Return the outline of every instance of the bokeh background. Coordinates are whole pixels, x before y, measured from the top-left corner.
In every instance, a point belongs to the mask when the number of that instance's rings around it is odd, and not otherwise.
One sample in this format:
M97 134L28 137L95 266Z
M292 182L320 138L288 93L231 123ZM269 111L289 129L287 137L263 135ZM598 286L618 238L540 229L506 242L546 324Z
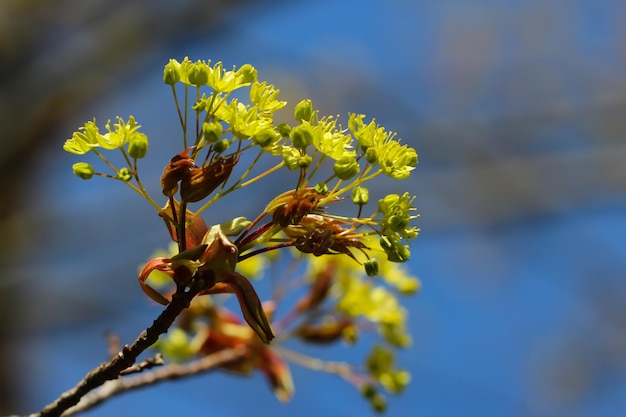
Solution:
M414 378L404 395L390 399L389 416L617 417L626 415L626 121L626 3L613 0L580 1L562 0L497 1L425 0L216 1L80 0L5 0L0 3L0 243L0 414L35 412L107 357L103 334L108 328L129 342L159 311L145 299L135 281L135 269L154 249L168 243L161 222L136 195L108 180L81 181L70 174L74 157L60 150L65 139L86 120L135 115L151 138L151 161L144 164L144 178L159 174L178 137L178 124L168 87L162 84L162 68L169 58L210 59L232 65L251 63L293 104L307 95L324 114L358 112L372 116L418 150L421 162L406 186L417 198L422 232L411 252L410 270L422 279L423 291L408 302L414 346L398 358ZM119 397L85 415L368 416L372 412L356 391L338 378L293 367L297 395L288 405L280 405L258 375L248 379L212 374ZM240 209L245 216L248 205L236 199L215 218ZM342 348L323 351L327 357L346 355ZM259 190L259 204L264 204L272 190ZM157 181L148 187L159 194Z

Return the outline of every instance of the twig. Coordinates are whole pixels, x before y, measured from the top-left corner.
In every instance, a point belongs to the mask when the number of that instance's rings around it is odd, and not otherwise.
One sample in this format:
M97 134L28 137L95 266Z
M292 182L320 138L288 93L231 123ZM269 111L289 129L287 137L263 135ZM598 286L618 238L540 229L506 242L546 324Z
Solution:
M125 345L120 352L109 361L101 364L90 372L73 388L65 392L53 402L46 406L38 413L33 414L29 417L59 417L67 410L78 403L82 397L92 390L102 385L107 381L117 379L121 372L132 366L141 353L156 342L161 334L166 332L180 313L189 306L192 299L204 288L205 284L202 279L196 279L189 290L185 291L184 286L180 286L174 294L170 303L154 322L151 326L144 330L130 346Z
M152 371L132 377L113 380L106 383L97 390L83 397L78 404L67 410L61 417L69 417L90 409L117 395L166 381L174 380L200 374L211 370L219 366L237 359L246 354L246 346L238 346L231 349L225 349L191 362L184 364L180 364L172 363Z
M159 352L153 356L148 358L137 364L135 364L124 370L120 372L120 376L128 375L134 373L139 373L144 371L155 367L162 366L164 363L163 357Z

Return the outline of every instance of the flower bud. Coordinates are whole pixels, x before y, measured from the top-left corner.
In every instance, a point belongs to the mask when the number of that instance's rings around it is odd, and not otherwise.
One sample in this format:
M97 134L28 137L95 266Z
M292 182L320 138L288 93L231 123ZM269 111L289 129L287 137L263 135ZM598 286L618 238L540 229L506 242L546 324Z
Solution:
M358 326L357 326L353 324L344 328L342 333L343 341L349 345L353 345L357 342L359 337L359 333Z
M283 151L283 160L285 164L289 170L294 170L299 169L298 162L300 157L300 153L294 148L290 147L286 147Z
M377 151L373 147L369 147L365 152L365 158L367 162L371 164L375 164L378 160Z
M292 142L294 147L301 149L305 148L313 143L313 133L312 128L309 123L304 123L291 129L290 136Z
M375 412L381 414L385 412L387 408L387 402L384 396L380 395L382 394L378 394L374 396L370 399L370 401L371 405Z
M118 174L119 179L120 179L125 182L129 182L132 177L133 176L131 172L128 168L124 167L125 168L121 168Z
M255 132L252 138L256 145L263 147L273 144L271 143L279 139L279 137L275 131L271 127L267 127Z
M365 397L369 399L374 397L374 396L378 394L378 392L375 386L371 383L364 383L360 388L361 394Z
M213 150L217 153L219 154L223 152L229 148L230 144L230 143L227 139L223 139L223 140L217 142L213 144Z
M180 64L175 59L171 59L166 65L164 69L164 76L163 74L164 83L170 85L174 85L180 81Z
M311 118L313 110L312 105L312 101L309 99L304 99L298 103L295 107L294 112L294 117L297 121L301 122L305 121L309 122Z
M372 277L377 276L379 273L379 268L377 260L373 259L368 259L368 260L364 262L364 265L367 276Z
M252 223L244 217L237 217L229 221L220 224L220 228L226 236L237 236L246 228Z
M74 174L75 175L82 179L86 180L91 179L94 173L94 169L92 165L84 162L79 162L72 165L73 172Z
M189 70L188 74L189 82L192 85L199 86L206 85L208 81L208 68L206 64L200 61L189 64Z
M416 166L418 162L418 155L415 150L416 149L411 148L408 148L406 152L406 157L405 155L406 161L406 165L409 166Z
M360 172L360 167L358 163L354 157L347 156L343 156L338 159L334 164L333 169L336 176L342 180L346 180L352 178Z
M212 123L205 122L202 127L202 131L204 136L205 141L209 143L214 143L221 138L223 132L223 128L222 124L217 121L210 122Z
M322 182L319 182L314 188L314 189L317 193L321 195L325 195L328 194L329 191L328 186L326 183Z
M404 216L400 215L393 215L389 217L388 222L389 227L395 232L399 233L405 230L408 226L410 218L408 215Z
M352 202L357 205L364 205L368 203L369 199L369 193L367 188L359 186L357 186L352 189Z
M239 85L248 84L254 82L257 78L258 71L250 64L244 64L236 71L235 75L237 79Z
M379 242L381 247L385 252L389 261L394 262L400 263L408 261L410 256L410 251L406 246L399 242L393 242L386 236L382 236Z
M128 153L131 157L135 159L139 159L143 158L146 154L148 149L148 139L146 134L140 133L136 133L131 136L128 145Z
M298 168L304 169L307 168L311 165L312 161L312 157L309 155L305 154L298 158L298 163L297 161Z
M281 137L288 137L290 136L291 128L288 124L284 123L282 123L277 126L276 127L277 130Z

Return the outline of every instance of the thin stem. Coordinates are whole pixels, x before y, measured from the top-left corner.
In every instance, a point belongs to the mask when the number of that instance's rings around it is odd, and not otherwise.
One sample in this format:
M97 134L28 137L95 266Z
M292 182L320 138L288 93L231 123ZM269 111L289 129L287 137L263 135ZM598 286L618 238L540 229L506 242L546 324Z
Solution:
M324 154L321 154L321 156L318 160L318 161L314 167L310 172L306 181L306 183L312 182L311 181L316 172L318 171L326 157Z
M249 252L245 254L238 257L238 262L240 262L253 256L273 250L280 249L285 247L289 247L294 245L294 241L289 241L291 242L287 242L261 248L257 250Z
M307 168L301 168L300 171L299 176L295 190L297 194L301 188L305 188L307 183L306 183L305 179L307 170L305 169Z
M188 98L189 88L188 84L185 84L185 93L184 114L184 121L182 125L183 133L183 139L184 149L187 149L188 145L187 144L187 132L188 110Z
M241 184L238 188L242 188L265 177L266 176L276 171L284 166L284 161L282 161L276 165L253 178Z
M249 245L259 239L262 235L271 230L274 225L273 222L268 222L256 230L251 234L247 236L242 237L235 242L241 252L247 249L246 246ZM275 229L272 234L273 236L277 230Z
M128 181L123 181L127 186L147 200L157 211L160 214L169 220L172 220L170 216L166 214L158 204L157 204L144 187L139 178L135 159L134 164L130 161L129 157L123 148L120 149L128 165L133 171L133 175L137 183L137 187ZM117 168L95 148L91 150L114 172L118 173ZM120 178L106 174L99 174L99 175L113 179L120 180Z
M346 192L355 186L361 184L370 180L379 175L382 171L378 170L373 173L367 176L356 179L349 184L338 190L337 189L342 182L340 179L331 192L324 198L320 202L320 204L324 204L331 200L336 196L340 195Z
M243 243L241 243L246 236L260 221L266 214L265 212L262 212L257 218L247 226L239 236L234 243L238 248L240 248L242 244Z
M228 189L215 194L210 200L200 207L188 221L190 224L194 219L218 200L223 197L238 189L243 188L252 183L262 178L279 169L284 166L284 162L282 160L280 163L266 171L247 181L241 184L232 186Z
M181 126L184 131L184 122L183 115L182 115L178 99L176 90L175 85L171 85L172 90L175 103Z
M180 213L179 217L180 219L177 230L178 230L179 252L182 252L187 249L186 246L186 222L185 224L187 201L181 201L180 206Z
M118 172L117 168L103 155L95 148L90 149L115 173L117 174Z
M351 376L355 374L350 364L342 362L325 361L317 358L302 354L286 348L280 345L277 345L272 348L286 359L291 362L312 370L325 372L343 376Z
M260 150L253 161L248 168L244 172L233 186L234 187L238 186L247 176L251 171L256 164L264 153L264 150L261 148ZM251 147L246 147L237 152L242 152L250 148Z
M201 110L197 109L199 110L196 110L195 122L196 132L196 138L194 141L194 145L197 145L198 142L200 137L200 116ZM200 99L200 86L196 86L196 104Z

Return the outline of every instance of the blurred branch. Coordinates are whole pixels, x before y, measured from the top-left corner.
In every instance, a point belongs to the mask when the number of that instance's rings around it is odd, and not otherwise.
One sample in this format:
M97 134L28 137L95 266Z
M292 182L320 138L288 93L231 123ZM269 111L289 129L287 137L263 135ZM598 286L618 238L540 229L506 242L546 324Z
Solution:
M167 381L174 380L206 372L214 369L219 366L237 359L244 355L247 349L244 346L240 345L231 349L226 349L203 357L195 361L184 364L179 364L173 363L153 371L130 378L126 378L109 381L96 391L82 398L80 402L62 415L64 417L68 417L88 410L96 406L117 395L162 382Z
M103 363L91 371L73 388L65 392L56 400L42 409L39 413L30 416L34 417L60 417L64 412L78 403L84 395L108 381L116 379L127 369L132 366L139 355L158 340L159 336L167 331L174 321L183 310L188 307L191 301L204 286L204 280L196 279L191 288L186 292L182 286L172 295L172 300L151 326L141 333L132 345L126 346L108 362Z

